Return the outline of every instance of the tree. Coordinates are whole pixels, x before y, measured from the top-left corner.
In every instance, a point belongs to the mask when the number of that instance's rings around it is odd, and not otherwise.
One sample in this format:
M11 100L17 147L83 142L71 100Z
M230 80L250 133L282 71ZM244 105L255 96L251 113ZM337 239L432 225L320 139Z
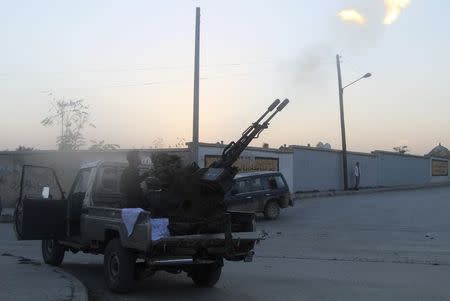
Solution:
M36 150L36 149L32 147L28 147L23 145L19 145L15 150L16 151L32 151Z
M58 100L52 103L52 107L50 110L50 115L41 121L42 126L46 126L61 125L61 132L57 139L58 148L60 151L77 150L86 143L83 135L83 131L86 125L89 125L95 127L92 123L89 123L90 116L89 111L89 106L84 103L84 100L81 99L77 100Z
M182 148L186 146L186 139L182 137L177 137L177 143L175 145L176 148Z
M330 144L325 142L326 143L324 143L320 141L316 144L316 148L325 149L331 149L331 145Z
M153 147L157 149L163 148L164 144L164 140L160 137L157 137L153 142Z
M403 146L397 146L393 148L393 149L401 154L405 154L405 153L409 152L408 148L409 147L405 145Z
M120 148L120 145L116 144L108 144L103 140L99 141L93 140L91 140L91 143L93 143L89 148L89 150L100 151L105 151L116 150Z

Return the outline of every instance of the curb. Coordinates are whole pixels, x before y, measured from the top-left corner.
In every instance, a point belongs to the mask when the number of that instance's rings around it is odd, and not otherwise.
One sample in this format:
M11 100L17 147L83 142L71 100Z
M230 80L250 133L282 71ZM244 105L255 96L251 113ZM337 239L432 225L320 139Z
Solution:
M68 283L64 285L69 289L69 295L62 296L58 291L52 292L50 294L46 293L48 298L51 295L56 295L52 298L61 298L56 300L75 301L88 301L88 293L87 289L83 283L71 274L58 267L51 266L34 259L30 259L26 257L15 255L8 253L2 253L0 256L5 256L12 259L13 261L16 260L18 264L30 264L34 266L39 269L32 272L33 276L31 277L36 277L36 272L41 274L44 273L50 275L52 275L53 279L57 278L62 279L62 283ZM17 294L15 295L7 296L7 300L14 300L18 298ZM19 297L20 300L28 300L29 298L24 299L24 294ZM25 287L28 283L24 283ZM11 278L8 280L11 281Z
M445 187L450 186L450 183L446 182L447 183L438 183L429 185L411 186L400 186L380 188L367 189L363 189L356 191L352 190L346 191L323 191L307 193L294 193L293 196L297 201L304 199L307 199L323 197L329 197L350 195L369 194L381 193L386 192L396 191L415 190L427 189L441 187Z
M59 274L65 279L69 281L71 285L71 291L72 291L70 299L66 301L88 301L88 292L86 286L79 280L74 276L69 273L64 271L62 268L56 267L51 267L49 266L50 269Z

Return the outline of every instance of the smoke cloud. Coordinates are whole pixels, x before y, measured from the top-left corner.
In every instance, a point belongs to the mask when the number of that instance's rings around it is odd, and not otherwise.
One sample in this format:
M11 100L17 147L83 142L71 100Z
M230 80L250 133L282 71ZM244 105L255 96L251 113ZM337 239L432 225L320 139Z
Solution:
M314 88L318 85L325 85L328 81L330 66L334 64L334 56L338 53L343 54L344 58L350 56L366 55L372 49L376 47L379 40L388 27L382 24L389 25L398 19L402 12L412 2L409 0L370 0L365 1L359 0L344 0L345 4L347 8L343 7L338 13L330 14L330 19L329 32L321 37L321 41L305 47L300 51L295 63L295 68L293 72L293 83L297 86L302 85L302 89L308 87Z
M385 16L382 24L389 25L393 23L397 20L400 15L401 11L405 9L410 3L410 0L384 0L384 2L386 10Z
M361 25L366 23L367 21L365 17L355 9L346 9L339 12L338 15L343 21L348 22L359 24Z
M390 25L397 21L402 11L407 8L410 4L412 0L384 0L384 6L385 10L383 20L383 25ZM339 12L338 15L343 22L347 22L362 25L367 23L366 17L359 11L355 9L344 9ZM370 9L367 13L371 13ZM366 12L365 10L362 11Z

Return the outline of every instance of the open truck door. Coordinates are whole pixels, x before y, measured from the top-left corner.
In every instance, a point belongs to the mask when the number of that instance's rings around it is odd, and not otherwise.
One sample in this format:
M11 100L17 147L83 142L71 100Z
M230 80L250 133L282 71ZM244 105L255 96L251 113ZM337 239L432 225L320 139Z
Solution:
M66 229L67 202L60 184L53 169L44 167L28 165L24 165L22 169L22 173L20 185L20 193L16 208L14 215L14 227L17 239L23 240L61 239L65 237Z

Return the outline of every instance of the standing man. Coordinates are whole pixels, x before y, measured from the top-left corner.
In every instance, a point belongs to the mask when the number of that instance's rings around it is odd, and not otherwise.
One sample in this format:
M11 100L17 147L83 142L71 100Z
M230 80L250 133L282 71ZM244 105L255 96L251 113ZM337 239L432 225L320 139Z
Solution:
M359 190L360 176L361 173L360 170L359 162L356 162L356 165L355 165L353 173L355 178L355 184L354 188L355 190Z
M144 204L144 195L141 187L141 183L148 177L148 172L141 175L139 173L139 167L141 160L138 151L133 150L127 153L127 159L129 166L125 168L122 174L121 179L120 188L120 192L125 195L127 201L125 207L131 208L142 207Z

